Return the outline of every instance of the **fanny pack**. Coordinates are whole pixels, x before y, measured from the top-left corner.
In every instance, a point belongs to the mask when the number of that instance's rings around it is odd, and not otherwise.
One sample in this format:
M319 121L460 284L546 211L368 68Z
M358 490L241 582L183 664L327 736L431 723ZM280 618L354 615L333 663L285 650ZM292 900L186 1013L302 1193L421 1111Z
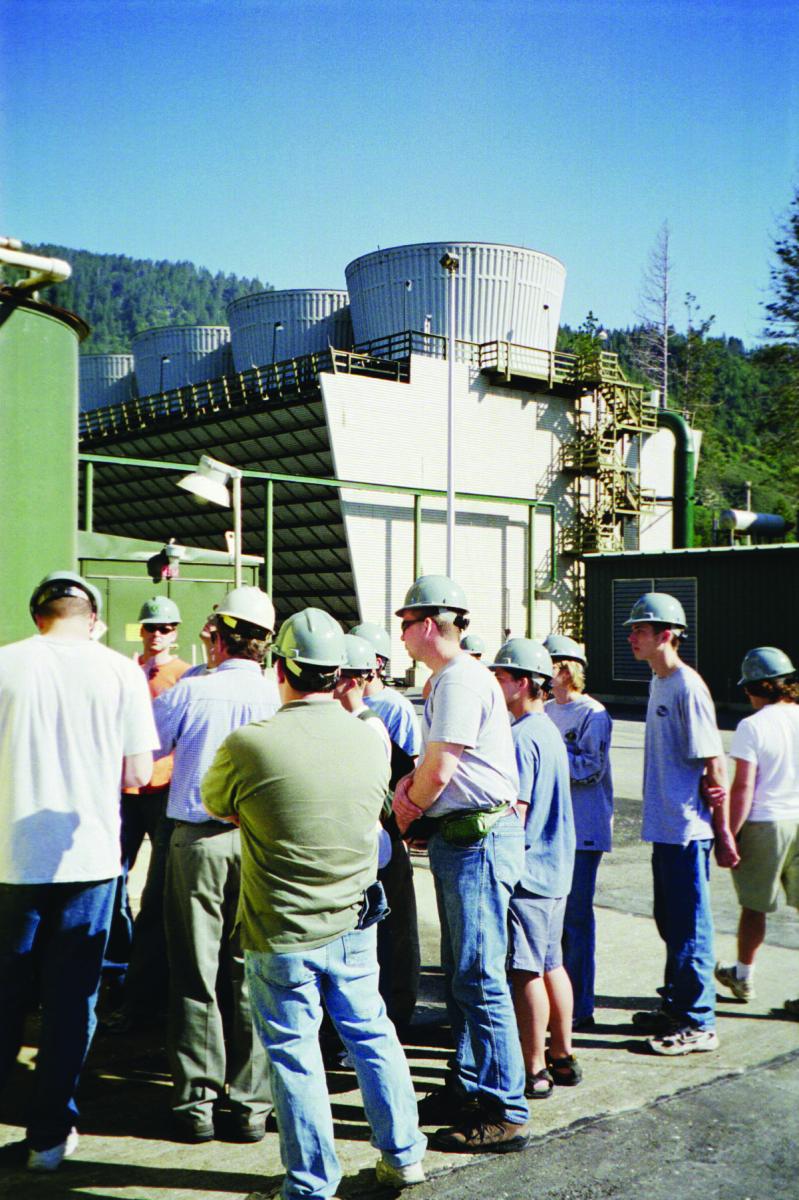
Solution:
M465 846L484 839L495 825L511 808L507 802L490 809L449 813L438 819L438 830L448 843L458 846Z

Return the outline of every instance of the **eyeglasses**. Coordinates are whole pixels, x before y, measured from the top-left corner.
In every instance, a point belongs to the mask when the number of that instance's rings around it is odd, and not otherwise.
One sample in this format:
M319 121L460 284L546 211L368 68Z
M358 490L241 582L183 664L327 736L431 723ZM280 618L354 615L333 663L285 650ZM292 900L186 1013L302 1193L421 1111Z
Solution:
M427 619L424 615L416 618L403 620L401 622L401 633L403 634L412 626L418 623L424 622Z
M163 634L172 632L178 627L174 624L148 624L144 626L146 631L152 633L159 633Z

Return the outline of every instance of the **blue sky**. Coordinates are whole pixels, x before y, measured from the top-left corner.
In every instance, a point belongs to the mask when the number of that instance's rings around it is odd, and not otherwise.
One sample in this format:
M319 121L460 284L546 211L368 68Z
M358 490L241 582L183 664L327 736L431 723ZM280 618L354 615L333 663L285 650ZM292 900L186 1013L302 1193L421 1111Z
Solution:
M539 248L565 261L568 273L563 320L578 326L590 307L609 328L634 323L643 267L663 220L672 228L674 324L684 326L683 294L694 292L705 315L716 313L714 330L756 341L762 329L772 239L799 180L799 7L794 0L465 0L95 0L1 0L0 231L30 242L49 242L152 259L188 259L212 269L257 276L279 287L344 287L344 267L352 258L380 246L445 239L507 242Z

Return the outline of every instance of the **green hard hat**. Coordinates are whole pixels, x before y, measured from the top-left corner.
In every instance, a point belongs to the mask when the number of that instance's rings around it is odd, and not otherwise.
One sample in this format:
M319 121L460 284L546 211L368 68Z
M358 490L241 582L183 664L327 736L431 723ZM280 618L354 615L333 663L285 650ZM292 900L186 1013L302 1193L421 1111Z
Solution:
M561 659L567 659L579 662L586 666L587 660L584 651L576 641L567 636L553 633L546 638L543 644L549 652L554 662Z
M548 679L553 677L554 669L550 653L541 642L517 636L506 641L497 653L496 660L488 666L490 670L500 668L518 671Z
M467 634L460 640L460 648L465 651L474 655L485 653L485 644L482 638L475 634Z
M796 671L793 663L786 653L775 647L765 646L750 650L744 657L741 668L741 677L738 682L738 687L768 679L778 679L792 674Z
M636 601L631 610L630 617L624 623L625 627L638 623L659 623L685 630L687 625L684 609L679 601L670 594L661 592L651 592L643 595Z
M176 603L170 598L166 596L158 596L145 601L139 613L139 620L141 624L178 624L181 620L179 609Z
M69 570L53 571L43 578L32 593L29 605L31 614L34 618L39 607L51 600L66 597L87 597L91 603L95 614L99 617L102 611L102 598L98 589L78 574Z
M255 586L245 585L233 589L227 593L214 613L215 617L224 620L225 624L234 629L239 621L261 628L269 632L273 632L275 625L275 613L274 606L268 594Z
M387 660L391 658L391 645L389 633L380 625L370 622L364 622L355 626L350 630L351 634L364 639L370 643L378 655Z
M464 614L468 612L468 605L462 588L453 580L443 575L425 575L418 578L408 590L402 607L395 614L401 618L407 610L429 609L439 613L451 612L455 614Z
M325 611L311 607L289 617L281 626L273 648L274 654L283 659L289 671L299 675L299 664L332 670L341 667L345 659L345 636L339 623Z
M342 670L359 674L373 672L377 669L377 659L374 647L366 638L350 633L344 635L345 649L345 656L342 666Z

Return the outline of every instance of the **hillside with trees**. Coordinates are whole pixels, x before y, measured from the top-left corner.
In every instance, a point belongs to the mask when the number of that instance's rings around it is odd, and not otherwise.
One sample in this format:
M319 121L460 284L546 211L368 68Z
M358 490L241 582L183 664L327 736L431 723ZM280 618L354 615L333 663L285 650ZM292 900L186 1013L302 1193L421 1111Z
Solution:
M25 246L30 252L64 259L72 265L72 276L67 282L48 288L47 297L51 303L79 314L91 326L91 336L80 346L83 354L130 352L132 337L142 330L158 326L188 324L227 325L226 306L237 297L273 288L257 278L247 279L221 273L214 274L189 262L139 260L122 255L99 254L57 245L45 244Z

